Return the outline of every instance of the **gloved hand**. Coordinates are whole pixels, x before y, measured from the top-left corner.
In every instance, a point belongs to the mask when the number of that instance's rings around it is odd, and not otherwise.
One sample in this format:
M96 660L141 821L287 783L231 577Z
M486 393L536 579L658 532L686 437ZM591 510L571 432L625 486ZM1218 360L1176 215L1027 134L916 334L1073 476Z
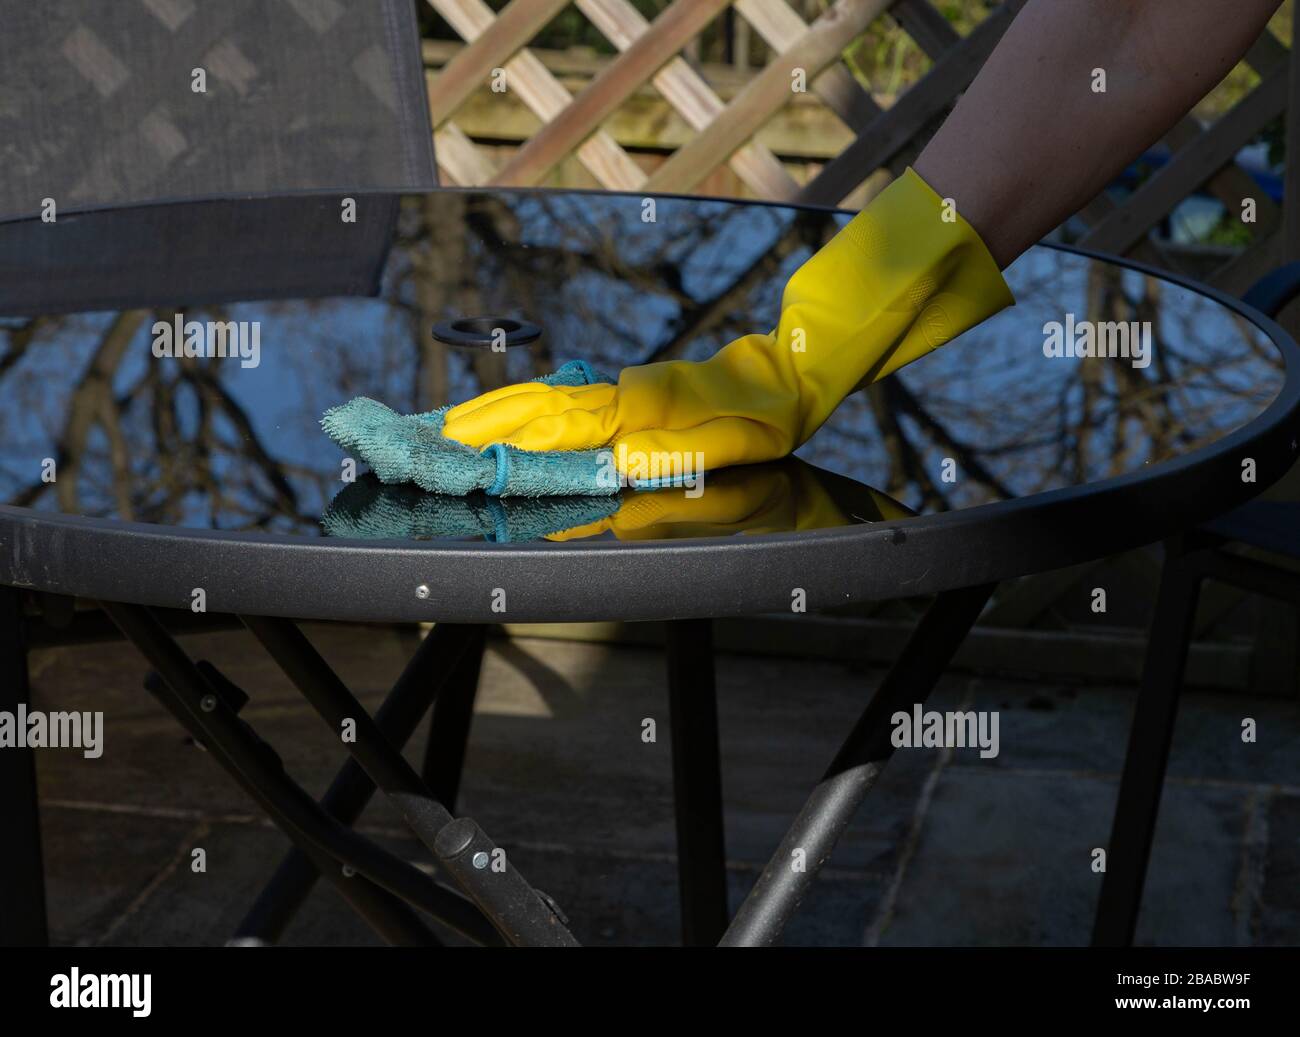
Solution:
M802 531L840 527L912 516L914 512L891 497L855 480L816 468L796 457L780 461L724 470L705 478L704 493L676 487L647 492L624 493L617 512L583 524L545 535L547 540L562 541L587 538L609 530L622 541L684 539L714 536Z
M910 168L795 272L785 287L778 327L769 334L751 334L735 340L704 362L672 361L625 368L616 385L565 387L526 383L489 392L448 411L443 435L474 447L503 442L529 451L570 450L614 445L614 462L625 477L658 458L688 455L709 469L784 457L811 437L848 393L891 373L1015 302L993 259L973 228L954 212L947 213L939 196Z

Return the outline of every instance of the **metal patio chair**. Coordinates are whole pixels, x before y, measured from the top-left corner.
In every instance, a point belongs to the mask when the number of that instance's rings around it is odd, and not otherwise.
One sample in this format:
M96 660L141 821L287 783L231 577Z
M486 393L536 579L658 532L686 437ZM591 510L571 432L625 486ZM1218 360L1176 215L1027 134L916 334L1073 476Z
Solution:
M229 0L221 4L179 0L65 0L57 5L0 0L0 60L11 88L0 107L0 222L9 223L0 255L0 318L98 309L119 311L192 300L195 305L307 295L372 294L390 242L400 194L439 186L413 0L275 0ZM12 842L0 859L0 944L32 945L47 939L34 762L30 752L0 752L0 828ZM27 615L20 591L0 587L0 710L28 702L26 648L32 624L61 629L65 644L113 633L101 614L75 612L73 602L44 594L37 615ZM240 221L238 198L284 195L272 225ZM367 217L350 223L321 199L352 197ZM229 218L192 220L183 201L209 200ZM425 709L439 688L428 683L418 690ZM220 675L208 665L208 678L222 690ZM96 220L78 221L78 213L99 211ZM130 207L129 217L103 211Z
M1300 560L1300 502L1255 500L1165 544L1165 557L1149 635L1142 682L1135 709L1108 849L1107 865L1092 936L1094 946L1126 946L1133 942L1177 713L1177 708L1202 582L1210 578L1300 607L1300 573L1228 550L1237 544L1291 560ZM1291 263L1263 277L1243 295L1243 301L1273 319L1300 294L1300 264Z

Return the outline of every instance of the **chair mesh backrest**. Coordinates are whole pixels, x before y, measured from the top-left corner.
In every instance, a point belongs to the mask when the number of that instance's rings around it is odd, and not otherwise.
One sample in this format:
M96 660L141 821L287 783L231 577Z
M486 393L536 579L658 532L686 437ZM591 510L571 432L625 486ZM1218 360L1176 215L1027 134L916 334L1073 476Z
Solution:
M249 300L376 294L392 240L400 195L370 193L356 196L356 222L341 221L339 196L305 195L138 206L67 215L51 225L37 219L0 222L0 317L43 316L60 313L203 305Z
M413 0L0 0L0 219L39 215L48 198L62 211L150 201L335 188L393 190L427 189L436 186L436 172Z

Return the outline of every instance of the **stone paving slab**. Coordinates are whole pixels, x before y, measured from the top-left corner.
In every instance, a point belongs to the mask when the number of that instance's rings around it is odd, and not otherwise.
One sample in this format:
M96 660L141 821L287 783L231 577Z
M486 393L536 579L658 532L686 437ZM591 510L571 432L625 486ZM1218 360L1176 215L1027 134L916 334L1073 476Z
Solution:
M192 818L163 817L44 806L42 813L42 834L46 879L47 913L51 941L57 945L95 945L106 939L116 944L115 923L139 901L147 901L154 893L154 884L168 868L174 866L177 853L198 822Z
M1079 774L1040 772L1027 775L964 764L943 769L913 857L903 873L894 908L878 935L883 945L1087 945L1102 879L1092 868L1092 851L1107 842L1118 782ZM1247 923L1238 913L1251 908L1238 897L1249 795L1242 790L1173 784L1166 787L1136 941L1140 944L1223 946L1240 943Z
M1085 943L1100 879L1090 871L1090 850L1105 842L1114 790L1110 782L1060 775L1039 775L1034 782L995 768L951 767L941 773L912 857L903 871L890 912L878 920L872 940L886 946L950 945L977 946L992 943L1044 945Z
M1124 760L1135 699L1135 689L1052 685L982 679L973 681L970 701L976 709L999 709L1002 751L994 766L1009 769L1045 769L1118 774ZM1171 778L1212 778L1222 781L1292 785L1300 790L1300 706L1284 699L1188 692L1182 698L1168 767ZM1242 720L1248 717L1256 720L1256 742L1242 741Z
M1165 787L1135 940L1139 945L1222 946L1249 944L1252 914L1256 908L1245 871L1253 848L1247 847L1252 807L1252 794L1239 789L1173 782Z

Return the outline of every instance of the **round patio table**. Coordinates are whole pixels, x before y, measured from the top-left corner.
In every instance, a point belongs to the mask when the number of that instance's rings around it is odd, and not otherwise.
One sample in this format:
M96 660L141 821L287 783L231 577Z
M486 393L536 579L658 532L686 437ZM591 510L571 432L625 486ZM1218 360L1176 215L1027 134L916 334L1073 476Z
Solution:
M148 686L289 834L296 847L242 927L240 939L272 940L320 873L393 943L436 941L424 915L482 942L572 943L561 909L517 874L481 866L496 845L471 821L452 814L486 624L594 620L666 620L684 926L688 942L772 943L891 753L887 717L925 698L999 582L1151 544L1250 500L1295 462L1300 412L1300 352L1277 325L1224 294L1131 264L1054 246L1034 247L1006 272L1018 305L847 402L791 461L705 474L701 487L562 502L448 498L380 484L319 430L325 408L363 394L410 413L543 373L578 357L607 370L658 360L704 358L736 336L774 326L784 280L849 214L773 204L579 192L447 190L420 196L333 193L160 204L0 225L0 591L0 661L25 699L24 627L90 623L70 602L95 601L155 667ZM935 595L930 608L737 915L726 903L709 618L776 612L795 615L865 602ZM359 719L351 761L319 804L295 786L237 712L247 697L210 664L192 662L170 636L180 617L239 616L330 724ZM384 707L370 718L292 623L294 619L436 623ZM393 797L455 890L359 838L348 826L376 786ZM29 760L8 753L2 822L30 830L34 853L9 858L0 886L40 905L40 863ZM435 340L430 329L458 320L470 329L518 320L543 329L537 341L508 350ZM432 698L433 724L422 774L399 755ZM26 932L43 932L43 908L27 912ZM808 868L787 865L802 849Z

